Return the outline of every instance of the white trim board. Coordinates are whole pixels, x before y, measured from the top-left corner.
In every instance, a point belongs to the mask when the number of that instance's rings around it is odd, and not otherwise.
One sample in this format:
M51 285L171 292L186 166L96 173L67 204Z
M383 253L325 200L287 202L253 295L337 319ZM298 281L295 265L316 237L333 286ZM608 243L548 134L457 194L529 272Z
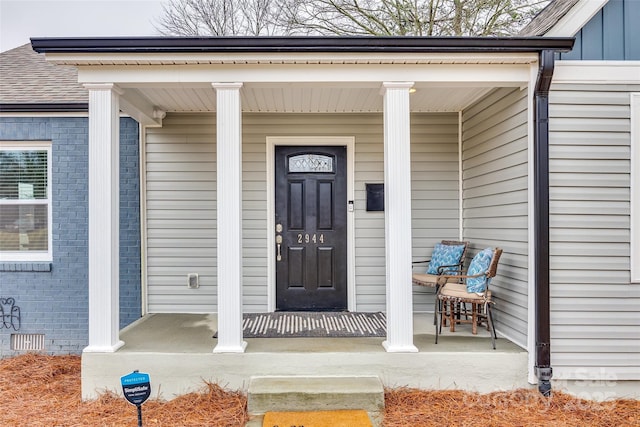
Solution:
M556 62L553 79L553 83L557 84L566 83L597 84L640 84L640 61L586 61L562 60Z
M140 268L141 278L141 315L144 316L149 313L149 306L148 302L149 298L148 275L148 242L147 199L147 161L146 156L147 142L147 126L140 124L138 125L139 133L139 199L140 241L140 260L141 264Z
M275 232L275 223L274 219L275 215L275 147L280 145L289 146L314 146L318 145L333 146L347 146L347 201L354 201L355 151L355 137L351 136L342 137L328 136L273 136L266 139L267 203L267 243L268 247L267 254L267 308L269 312L275 311L276 305L276 299L275 288L276 284L275 275ZM355 212L347 210L347 307L349 311L356 311L355 262Z
M630 195L631 199L630 248L630 257L631 283L640 283L640 93L630 93L630 110L631 124L630 134L631 154L631 166Z
M550 37L573 37L604 7L609 0L581 0L569 10L551 29L546 32L545 36Z
M527 293L527 340L528 362L528 383L537 385L538 379L535 371L536 359L536 272L535 268L536 262L534 254L536 253L536 241L535 218L536 207L535 202L535 157L534 153L535 145L535 125L534 108L530 106L527 110L528 120L527 118L528 150L527 156L528 168L528 193L527 197L529 209L528 210L528 235L527 280L528 284ZM535 105L535 91L538 74L538 67L532 66L530 70L530 82L528 86L528 105L531 106Z
M15 118L13 117L44 118L74 118L79 117L88 118L89 115L88 112L0 112L0 117L8 117Z
M148 83L162 83L162 87L170 87L178 84L184 87L200 87L209 81L241 81L246 84L253 83L265 84L286 83L333 83L362 85L368 83L370 87L379 87L380 82L387 81L391 75L395 81L427 82L431 84L463 85L468 84L487 87L502 86L519 86L528 80L528 66L536 61L537 56L531 54L525 63L512 63L420 64L409 64L405 65L391 64L293 64L235 65L169 66L155 67L151 66L111 67L82 67L79 71L79 82L86 84L96 84L100 82L108 81L127 87L141 87Z
M53 143L49 140L0 140L0 150L31 151L47 151L47 195L46 202L43 203L43 199L8 200L6 204L17 205L46 205L48 226L47 235L47 251L10 251L0 252L0 262L52 262L53 260L53 186L53 168L55 167L53 159Z

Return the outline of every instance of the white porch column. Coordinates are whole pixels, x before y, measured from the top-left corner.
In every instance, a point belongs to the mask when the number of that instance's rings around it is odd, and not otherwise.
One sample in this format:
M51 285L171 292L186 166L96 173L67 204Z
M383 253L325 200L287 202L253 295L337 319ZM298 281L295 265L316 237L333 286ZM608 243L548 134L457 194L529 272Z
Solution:
M411 231L411 175L410 152L410 114L409 89L413 86L413 82L384 82L382 90L384 97L384 152L386 271L386 294L387 338L383 345L387 352L418 352L413 343L413 317L411 263L412 256Z
M243 353L248 343L243 341L242 326L242 131L240 93L241 83L212 83L217 93L217 253L218 303L218 343L213 351L217 353Z
M89 345L83 351L88 352L114 352L124 344L119 338L119 97L122 93L114 84L86 84L89 94L89 133L88 150L89 154L88 223L89 233L88 240L89 332Z

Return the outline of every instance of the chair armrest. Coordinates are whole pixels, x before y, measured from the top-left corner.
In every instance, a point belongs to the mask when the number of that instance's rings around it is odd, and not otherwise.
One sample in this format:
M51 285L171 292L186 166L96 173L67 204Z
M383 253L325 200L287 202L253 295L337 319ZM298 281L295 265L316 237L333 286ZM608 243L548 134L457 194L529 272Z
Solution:
M431 261L430 259L426 259L426 260L413 261L412 264L412 265L416 265L425 263L429 263Z
M440 275L439 278L455 278L460 279L477 278L482 276L486 276L487 272L483 272L475 275Z
M457 273L455 274L448 274L458 276L462 275L463 269L463 265L464 264L460 263L459 264L447 265L443 265L438 267L437 272L438 270L438 275L442 275L445 271L454 271Z

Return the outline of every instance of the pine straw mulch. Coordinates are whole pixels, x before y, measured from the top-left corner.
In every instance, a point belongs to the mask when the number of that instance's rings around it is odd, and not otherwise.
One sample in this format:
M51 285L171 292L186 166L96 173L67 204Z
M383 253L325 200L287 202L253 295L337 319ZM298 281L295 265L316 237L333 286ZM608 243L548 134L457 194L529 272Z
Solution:
M385 390L384 427L449 425L462 426L594 426L603 427L640 426L640 401L619 399L600 403L576 398L556 391L551 398L542 398L536 390L519 390L481 394L458 391L429 391L402 388ZM28 354L0 360L0 426L137 426L137 415L135 407L116 395L108 392L95 401L81 402L80 385L80 358L76 356L49 356ZM143 406L143 426L222 426L227 427L244 426L248 419L246 411L246 397L242 393L225 390L215 384L205 383L202 392L188 394L169 401L149 400Z
M385 391L385 402L386 406L384 422L385 427L410 427L443 425L464 427L471 426L541 426L565 427L574 426L615 427L640 427L640 400L621 399L613 401L601 402L579 399L568 394L554 391L551 398L545 398L536 390L521 389L505 392L496 392L485 394L472 393L463 391L427 391L411 389L398 389Z

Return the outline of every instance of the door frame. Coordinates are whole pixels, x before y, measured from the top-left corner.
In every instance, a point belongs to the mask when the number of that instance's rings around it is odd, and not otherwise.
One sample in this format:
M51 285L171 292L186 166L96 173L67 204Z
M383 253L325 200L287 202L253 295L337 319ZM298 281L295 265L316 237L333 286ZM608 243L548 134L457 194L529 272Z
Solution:
M346 146L347 166L347 202L354 202L354 170L355 160L354 155L355 137L351 136L268 136L266 140L267 228L267 310L271 312L275 311L276 305L275 231L275 147L280 145L285 146ZM355 210L349 211L345 205L347 212L347 310L356 312L355 265Z

